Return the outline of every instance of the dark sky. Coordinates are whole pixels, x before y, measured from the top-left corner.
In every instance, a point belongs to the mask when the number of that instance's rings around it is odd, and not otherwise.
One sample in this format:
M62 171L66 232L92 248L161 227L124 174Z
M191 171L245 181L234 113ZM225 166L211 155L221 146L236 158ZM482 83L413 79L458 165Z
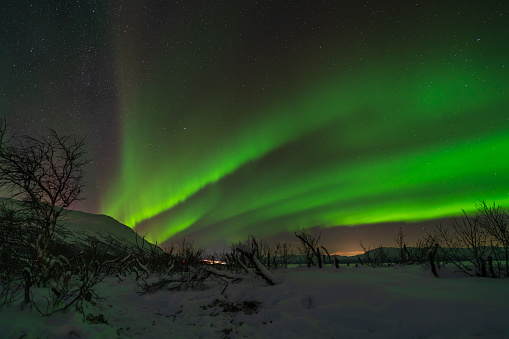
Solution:
M335 226L370 225L371 234L397 222L413 222L415 230L435 219L459 214L462 208L472 212L479 199L509 204L509 98L508 1L498 1L20 1L2 1L0 17L0 111L8 118L11 134L42 134L48 126L63 134L86 136L88 142L87 199L75 208L110 215L160 243L175 236L186 236L204 244L245 239L249 233L262 237L312 227L348 232Z

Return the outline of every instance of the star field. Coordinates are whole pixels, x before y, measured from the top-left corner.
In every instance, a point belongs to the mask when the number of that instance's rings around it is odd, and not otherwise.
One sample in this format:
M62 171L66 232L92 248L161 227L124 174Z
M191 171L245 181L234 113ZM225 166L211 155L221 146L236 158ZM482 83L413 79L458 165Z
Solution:
M252 233L262 237L309 227L327 228L393 222L416 222L457 215L462 208L472 212L480 199L508 205L509 135L508 4L501 1L457 3L438 1L407 2L401 1L372 1L184 2L170 1L116 2L48 1L44 3L14 2L2 6L1 60L0 108L16 133L42 133L47 125L62 132L87 135L90 158L87 199L79 208L109 215L147 235L147 239L161 243L176 236L237 241Z

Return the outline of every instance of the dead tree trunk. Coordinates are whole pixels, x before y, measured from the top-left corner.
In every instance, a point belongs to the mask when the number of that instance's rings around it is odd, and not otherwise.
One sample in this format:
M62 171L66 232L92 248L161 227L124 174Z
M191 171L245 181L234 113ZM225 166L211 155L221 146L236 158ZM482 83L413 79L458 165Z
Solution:
M323 267L321 253L320 254L320 250L317 246L315 254L318 260L319 269Z
M253 265L255 269L256 274L264 279L264 280L271 285L275 285L279 284L279 282L272 273L267 270L260 262L256 257L255 252L252 248L246 245L240 245L236 247L236 251L240 252L245 255L245 256Z
M319 247L314 247L318 245L318 242L320 237L314 237L307 233L304 232L300 235L295 232L295 236L298 237L301 241L302 245L306 247L310 254L312 253L316 257L318 262L319 268L323 268L322 261L322 260L320 252ZM309 268L310 264L308 261L308 266Z
M432 273L433 273L435 277L439 278L436 268L435 263L433 252L430 250L428 253L429 257L429 261Z
M490 256L488 256L488 263L490 274L492 278L496 278L493 266L493 258Z
M30 269L26 268L23 271L24 284L25 289L24 294L24 301L27 305L30 301L30 294L31 276Z

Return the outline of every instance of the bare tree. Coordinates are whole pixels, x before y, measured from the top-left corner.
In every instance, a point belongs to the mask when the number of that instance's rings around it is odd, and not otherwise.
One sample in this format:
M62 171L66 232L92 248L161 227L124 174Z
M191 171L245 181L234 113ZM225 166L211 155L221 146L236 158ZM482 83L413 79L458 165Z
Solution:
M390 258L389 252L380 243L380 246L374 250L375 262L377 262L379 266L384 266L388 265L390 266L391 259Z
M441 246L441 250L444 251L444 255L458 268L469 275L477 275L486 276L486 261L485 256L490 248L490 235L487 230L483 226L478 216L470 217L463 210L464 216L459 220L454 218L449 228L446 228L441 225L436 225L434 237ZM469 262L474 266L474 270L470 267Z
M290 242L278 242L275 246L275 255L278 259L279 263L282 267L287 268L290 263L294 260L295 256Z
M182 238L182 240L177 244L176 249L177 268L180 268L181 270L186 272L189 271L190 267L196 267L200 263L203 258L205 250L201 247L195 247L194 242Z
M437 254L438 250L438 246L437 242L432 234L428 234L425 238L419 238L414 246L410 248L408 252L409 260L413 263L421 265L426 264L429 260L428 252L431 248L434 258L435 258Z
M497 260L500 272L502 271L501 266L505 266L505 275L509 277L509 215L506 210L499 206L494 205L489 205L483 201L477 206L477 208L480 214L479 220L482 227L488 231L493 238L491 246L494 253L497 257ZM491 256L488 256L488 260L491 261Z
M318 246L321 235L312 235L304 230L298 235L295 231L295 235L301 242L299 249L300 252L304 257L309 268L311 265L315 266L314 258L316 257L319 268L322 268L322 259L319 247Z
M366 246L361 242L363 241L359 241L359 245L360 245L364 252L364 259L373 267L377 266L376 265L376 263L371 256L371 248L369 245L366 249ZM362 264L363 264L362 260L361 263ZM360 257L358 257L359 259L360 260Z
M24 214L36 222L39 232L35 246L35 255L40 264L47 265L43 262L46 258L49 247L60 217L73 202L80 200L84 184L84 172L83 168L85 164L84 140L69 136L59 136L54 130L48 129L48 135L36 138L28 136L16 136L8 138L6 132L7 126L4 119L0 124L0 185L2 189L9 193L10 198L19 200L19 207Z
M400 227L398 231L394 236L394 240L398 247L400 252L400 256L399 260L398 260L400 264L407 264L410 259L410 255L407 249L405 239L406 235L403 231L402 227Z
M280 283L278 279L265 267L263 265L257 258L256 254L258 245L254 237L253 236L250 241L253 243L250 245L239 245L236 247L236 251L241 253L248 259L255 270L256 275L262 278L271 285L276 285Z
M248 237L248 242L253 246L254 254L259 261L265 266L270 268L272 260L270 259L274 259L274 255L273 250L270 246L267 241L263 239L257 240L253 234Z

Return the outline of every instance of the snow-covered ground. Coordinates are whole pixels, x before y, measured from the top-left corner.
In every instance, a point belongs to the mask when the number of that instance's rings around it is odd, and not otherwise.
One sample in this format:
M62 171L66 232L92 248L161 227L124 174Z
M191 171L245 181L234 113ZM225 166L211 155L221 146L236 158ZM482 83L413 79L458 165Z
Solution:
M150 295L138 295L133 276L120 281L114 277L108 278L98 286L97 291L103 299L88 309L98 320L105 320L107 324L85 324L81 314L73 312L42 317L34 310L23 308L20 302L4 306L0 313L0 338L104 338L127 337L152 338L410 338L509 338L509 283L508 279L468 278L442 271L441 275L450 277L437 279L429 271L417 266L399 266L387 268L351 267L317 269L299 268L275 271L274 275L282 282L272 287L260 278L245 279L237 284L230 283L221 296L225 284L210 279L208 288L182 291L162 290Z

